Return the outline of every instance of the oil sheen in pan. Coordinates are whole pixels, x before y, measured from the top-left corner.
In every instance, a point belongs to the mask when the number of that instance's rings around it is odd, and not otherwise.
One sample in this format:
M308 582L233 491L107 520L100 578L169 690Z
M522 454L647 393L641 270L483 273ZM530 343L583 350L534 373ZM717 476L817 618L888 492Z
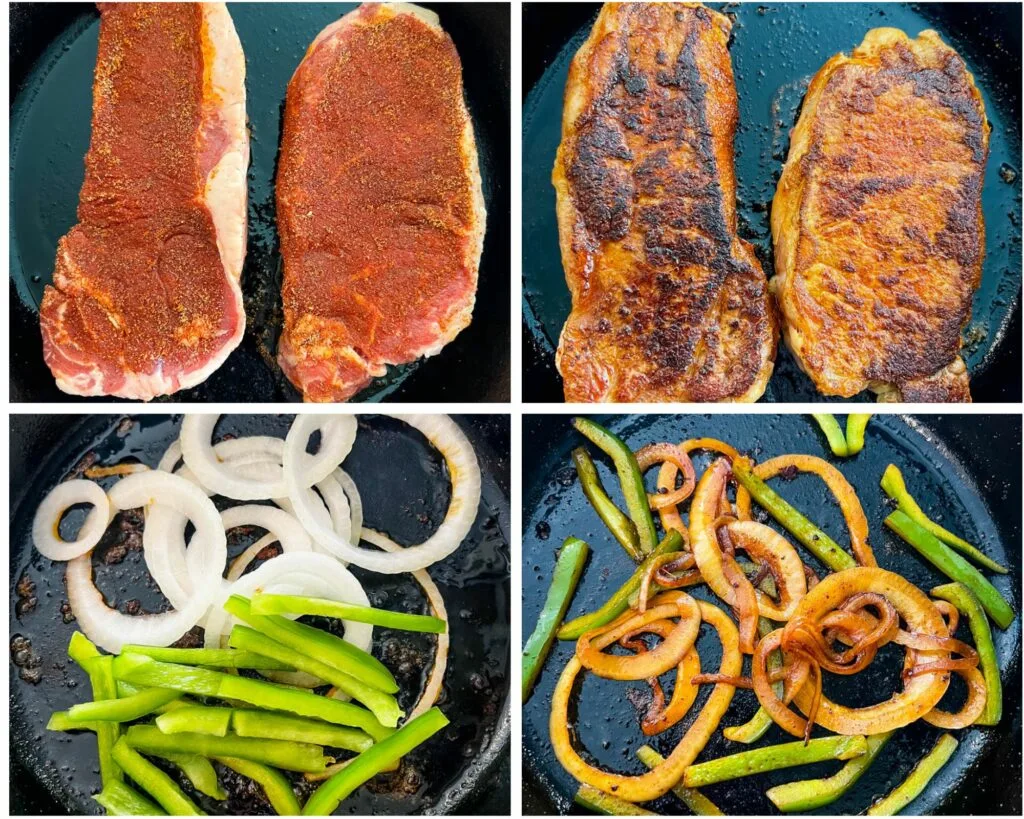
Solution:
M343 803L343 811L362 815L452 812L481 799L493 784L493 767L508 753L509 639L509 582L508 420L497 415L456 418L474 445L484 478L480 512L468 539L454 555L428 569L444 596L451 621L452 650L439 704L452 722L434 745L410 758L411 766L360 789ZM16 445L12 464L25 470L13 480L25 488L14 501L11 532L10 633L28 639L41 676L36 685L22 680L20 667L10 663L12 759L19 760L26 773L12 780L24 799L40 787L72 814L95 813L100 809L89 797L100 787L94 735L45 732L48 714L88 698L87 677L64 655L76 623L63 621L64 565L50 562L32 549L30 530L35 509L49 487L91 461L108 464L131 457L152 465L176 436L181 417L143 415L131 421L114 416L27 418L13 430L24 439L58 441L42 451ZM355 445L345 463L361 492L368 526L388 531L399 543L421 542L442 521L451 494L440 455L423 439L394 418L362 418ZM400 705L407 710L417 698L430 667L433 643L430 637L376 629L374 651L397 675ZM99 559L95 566L98 587L123 610L130 600L139 600L144 610L156 611L165 602L146 571L141 551L116 544L106 553L121 562L107 566ZM355 569L373 605L415 611L424 598L409 574L382 575ZM230 797L226 804L195 796L208 813L253 814L267 807L249 793L248 780L228 774L220 778ZM218 427L218 433L285 435L291 416L227 416ZM228 540L229 556L237 555L263 531L236 530ZM68 526L81 519L81 510L71 511ZM18 583L27 576L35 585L29 596L26 585ZM34 607L20 601L34 596Z
M856 489L869 522L870 540L880 566L895 570L924 590L946 581L881 524L891 508L878 485L887 464L897 464L923 509L1012 568L1011 574L992 580L1020 613L1021 562L1019 549L1020 421L1009 416L989 418L959 416L958 422L974 424L973 430L956 432L965 442L1006 447L1006 453L988 473L973 475L946 450L940 438L922 421L876 416L870 421L864 450L853 459L833 459L820 432L809 416L743 415L599 417L636 449L647 443L710 436L724 440L759 460L790 451L818 455L834 462ZM537 416L528 422L523 433L536 443L535 455L524 455L523 625L534 623L544 601L556 550L568 534L587 540L593 549L590 561L567 615L573 617L599 607L636 567L593 512L576 479L569 452L585 440L571 429L567 416ZM645 771L634 754L645 743L667 756L708 696L706 687L683 724L655 737L643 737L638 724L648 693L647 684L606 681L584 673L570 712L578 739L592 762L626 774ZM1000 727L955 732L961 744L954 757L907 813L933 813L943 807L956 813L957 795L969 798L981 764L1003 748L1016 748L1020 730L1020 615L1007 631L993 630L1003 672L1005 713ZM551 696L559 674L574 650L574 642L557 642L523 714L524 784L524 812L567 811L577 784L552 755L548 729ZM842 799L827 807L830 814L858 813L901 781L938 735L938 729L917 724L900 731L858 784ZM764 815L777 812L764 795L765 789L783 782L831 775L838 765L822 763L709 786L705 793L728 814ZM838 702L862 706L881 701L898 688L902 650L887 646L863 676L844 678L827 675L825 691ZM848 543L841 514L817 477L804 474L789 482L773 482L797 508L806 511L842 545ZM987 804L974 800L975 810L990 811L999 791L1012 801L998 812L1012 812L1013 802L1019 807L1019 767L1015 786L1011 773L993 783ZM744 723L758 707L751 691L738 691L721 727ZM703 671L715 671L722 653L712 629L703 629L699 644ZM717 730L702 758L707 760L749 747L725 740ZM606 487L617 498L617 479L602 456L598 467ZM669 815L681 809L671 794L654 803L655 811ZM755 747L787 741L788 736L775 726ZM964 689L957 679L947 705L954 709ZM985 506L1005 502L1018 504L1013 512ZM711 457L701 454L695 464L701 471ZM711 600L708 590L695 587L694 595ZM539 803L527 805L528 792ZM799 549L811 565L814 559ZM672 683L665 675L667 694Z
M69 24L40 57L14 101L11 113L11 308L27 337L12 353L12 368L33 371L32 388L46 394L27 396L32 400L70 400L57 390L43 362L37 315L45 286L51 283L57 241L74 223L84 171L83 158L89 146L93 73L97 54L99 19L93 7L83 3L79 15L67 14ZM185 401L239 400L264 401L301 400L298 393L281 372L275 358L283 318L280 301L281 269L275 218L274 185L282 115L288 82L312 40L324 27L358 6L354 3L232 3L228 6L247 57L247 110L250 133L248 244L242 280L247 326L243 341L224 365L202 384L162 400ZM474 322L447 348L450 363L454 353L470 364L481 360L499 367L498 359L467 351L499 341L507 349L507 332L497 337L480 314L508 317L508 292L502 263L492 248L502 245L506 190L495 171L507 153L507 103L501 113L491 101L497 79L489 78L491 57L470 40L479 21L472 16L465 27L454 8L440 19L459 47L464 69L467 101L474 122L484 193L490 217L481 266ZM357 401L380 401L394 394L423 362L395 366L356 396ZM425 368L436 380L440 372L434 364ZM478 17L499 13L496 6ZM502 141L491 144L498 132Z
M955 28L948 24L955 13L947 7L930 10L927 4L816 3L800 4L710 3L734 19L730 50L739 98L739 120L736 139L737 194L740 236L752 242L768 277L774 272L769 221L770 204L789 148L789 133L796 121L807 83L830 56L857 46L869 29L884 26L900 27L913 37L926 28L935 28L966 60L983 94L992 132L982 199L986 232L986 254L981 286L974 297L972 319L964 332L964 357L970 371L976 400L1016 400L1020 397L1018 303L1021 285L1020 75L1011 73L988 37L972 38L980 23L975 10ZM526 389L527 400L561 401L561 385L553 366L555 346L571 306L560 257L551 172L560 138L563 94L570 61L589 33L597 7L592 15L555 57L528 94L523 111L523 312L526 335L536 367ZM826 401L801 371L782 342L763 401ZM1020 66L1020 38L997 30L1020 29L1020 10L1004 6L980 15L995 37L999 35ZM990 399L982 392L1002 387L1009 389ZM1003 366L986 371L997 358ZM874 401L867 392L855 400Z

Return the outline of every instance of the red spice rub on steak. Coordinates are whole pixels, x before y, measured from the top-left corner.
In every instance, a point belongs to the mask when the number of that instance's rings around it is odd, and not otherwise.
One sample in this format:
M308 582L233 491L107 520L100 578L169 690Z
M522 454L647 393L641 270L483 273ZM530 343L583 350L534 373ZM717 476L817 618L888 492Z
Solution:
M248 139L245 127L244 56L225 4L100 3L101 25L94 88L92 131L76 225L59 241L53 287L46 288L40 316L45 358L62 391L83 395L114 395L145 400L199 383L218 367L241 339L245 324L239 281L245 248Z
M277 188L277 212L284 268L283 301L285 322L278 357L285 373L309 401L344 401L386 372L386 367L436 353L469 323L474 303L485 216L472 126L463 99L461 64L453 43L431 13L413 6L365 4L323 31L313 43L288 86Z

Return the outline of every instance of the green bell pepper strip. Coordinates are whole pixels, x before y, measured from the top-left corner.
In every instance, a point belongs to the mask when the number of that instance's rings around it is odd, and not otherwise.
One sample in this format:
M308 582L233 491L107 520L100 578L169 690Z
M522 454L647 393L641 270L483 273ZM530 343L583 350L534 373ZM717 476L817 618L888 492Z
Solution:
M871 414L850 414L847 416L846 435L846 444L848 457L854 455L860 452L864 446L864 438L866 427L871 417Z
M117 688L112 672L113 658L100 653L97 647L80 632L76 631L69 642L68 656L81 666L88 674L95 700L109 700L117 698ZM114 722L103 722L96 725L98 755L100 764L101 780L104 786L123 780L122 772L112 753L120 735L119 725Z
M163 663L141 655L121 654L114 663L116 677L134 683L169 688L225 700L234 700L270 710L285 711L338 724L361 728L377 740L392 734L394 730L381 725L370 711L351 703L266 682L204 669Z
M661 555L679 551L683 544L681 534L674 530L667 534L653 552L639 566L628 581L615 592L603 606L596 611L579 617L561 626L557 633L558 640L577 640L582 634L609 623L629 607L630 596L639 588L645 572L653 561Z
M163 714L156 718L156 724L162 733L168 734L187 733L198 733L222 737L226 735L229 729L232 717L232 709L225 707L214 707L198 705L177 710Z
M432 708L404 725L393 734L357 756L348 765L318 787L307 801L302 811L303 815L327 816L333 813L343 799L371 778L395 763L447 725L449 721L437 707Z
M929 562L949 578L966 586L975 596L996 625L1003 629L1007 628L1015 618L1015 613L1007 600L975 567L902 511L898 509L885 518L885 524L915 549Z
M389 694L397 692L398 686L390 671L368 653L325 631L301 624L279 615L259 615L252 613L249 599L234 594L224 604L225 610L267 637L307 657L315 658L322 663L344 673L369 686Z
M245 738L232 734L222 737L194 733L164 734L154 725L134 725L124 734L129 744L139 751L156 755L170 754L198 754L204 756L234 756L273 765L282 769L303 772L319 772L326 767L327 761L320 746L304 743L276 740Z
M313 719L300 718L266 711L236 710L232 712L232 727L239 736L309 742L314 744L360 752L365 751L375 743L367 733L360 730L339 726Z
M771 717L763 707L759 707L749 721L743 724L724 728L722 733L725 738L732 741L748 744L758 741L774 723ZM758 624L758 634L761 639L775 629L775 624L766 618L760 616ZM767 665L769 672L778 669L782 664L781 651L772 651L767 660ZM777 696L781 697L783 692L783 682L773 683L773 688Z
M297 669L330 683L367 707L384 726L395 727L404 713L393 696L372 687L351 676L312 657L308 657L293 649L274 640L262 633L246 626L235 625L228 640L231 646L261 654L290 664Z
M182 696L181 692L167 689L151 688L125 698L101 700L73 705L67 713L71 721L93 721L130 722L153 712L158 708Z
M103 788L101 792L91 797L105 809L107 814L113 816L146 816L167 815L165 811L155 803L140 794L129 786L121 782L111 782Z
M983 608L975 595L965 585L958 583L951 583L931 589L931 595L952 603L967 619L968 623L979 658L979 665L986 682L986 702L984 710L975 723L981 725L997 725L1002 717L1003 704L1001 680L998 659L990 627Z
M894 732L866 736L867 750L864 755L851 759L835 774L827 778L789 782L769 789L766 794L770 801L783 813L814 810L832 803L845 794L858 780L879 754Z
M813 417L825 435L831 451L836 457L845 457L849 456L847 441L842 429L833 414L813 413Z
M701 787L760 773L833 759L847 760L867 753L867 744L864 736L830 736L810 740L806 744L802 741L789 742L741 752L707 762L689 766L685 771L682 782L687 787Z
M147 760L129 745L127 737L122 737L116 744L112 752L115 760L128 776L150 795L171 815L205 815L180 788L169 775Z
M644 809L635 804L610 795L592 786L583 784L578 790L574 797L574 801L579 805L590 810L595 813L611 816L647 815L658 815L654 812Z
M986 555L970 543L954 534L930 519L924 512L907 489L901 472L894 464L890 464L883 474L880 485L887 495L897 502L899 509L942 542L965 555L981 566L1000 574L1008 574L1008 569Z
M220 668L293 671L288 666L265 657L248 652L225 648L169 648L135 645L125 645L120 653L141 654L163 662Z
M217 773L209 759L203 756L191 754L163 753L161 754L153 754L169 761L181 769L196 790L212 798L222 801L227 799L227 794L221 787L217 777Z
M657 535L642 474L635 456L630 448L615 434L587 418L577 417L572 422L577 430L612 459L618 475L629 515L637 531L641 553L645 555L650 554L657 546Z
M681 784L676 784L671 791L696 815L724 815L722 810L697 789L688 788ZM644 745L637 750L637 756L646 767L653 769L665 761L661 755L648 746Z
M872 805L866 812L868 816L889 816L896 815L922 792L934 776L946 763L957 749L958 741L951 735L947 733L940 736L932 750L918 763L906 779L885 797Z
M752 471L752 465L747 459L739 458L732 465L733 475L737 480L766 511L809 550L816 557L833 571L840 571L857 565L853 557L843 549L821 529L793 507L772 489Z
M584 447L578 447L572 451L572 456L583 491L600 518L630 557L638 563L645 556L641 550L637 527L629 517L619 509L607 494L600 479L596 466Z
M527 700L548 654L556 632L562 621L574 594L590 550L587 542L570 536L564 542L557 559L544 605L533 630L524 647L522 657L522 702Z
M91 722L74 720L70 718L67 711L58 711L51 714L45 730L66 732L67 731L81 731L85 730L97 732L106 724L102 722Z
M216 761L259 784L263 789L269 802L277 814L283 816L298 816L301 812L301 806L289 781L277 770L250 760L231 757L215 757Z
M345 603L323 598L278 594L256 593L250 600L250 609L253 614L267 615L277 614L315 615L355 621L398 630L429 633L446 633L446 622L434 616L397 612L366 606Z

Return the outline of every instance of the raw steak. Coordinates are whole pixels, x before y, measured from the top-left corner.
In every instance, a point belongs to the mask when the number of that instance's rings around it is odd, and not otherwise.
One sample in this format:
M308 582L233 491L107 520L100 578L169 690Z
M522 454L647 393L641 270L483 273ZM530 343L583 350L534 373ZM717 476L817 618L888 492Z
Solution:
M288 86L277 188L277 214L284 268L283 301L285 322L278 355L283 370L308 401L343 401L386 372L386 367L437 353L471 322L485 219L473 128L463 100L461 64L453 44L432 13L414 6L366 4L325 29L310 47Z
M78 211L78 224L59 241L53 287L46 288L40 316L45 358L62 391L82 395L111 395L146 400L200 383L222 363L243 337L244 314L239 283L246 242L246 177L249 147L245 121L244 56L225 4L100 3L101 27L94 86L92 133Z

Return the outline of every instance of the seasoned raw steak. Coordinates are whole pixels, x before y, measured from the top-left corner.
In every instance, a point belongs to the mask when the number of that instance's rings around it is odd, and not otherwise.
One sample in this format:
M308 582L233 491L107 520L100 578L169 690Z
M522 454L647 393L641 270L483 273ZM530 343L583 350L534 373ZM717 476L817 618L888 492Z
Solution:
M778 333L765 278L751 247L737 236L733 139L737 121L737 99L727 45L731 26L729 19L698 4L607 3L572 63L566 88L561 141L553 174L562 258L574 306L561 335L557 359L567 401L752 401L761 396L772 370Z
M435 354L469 324L474 304L485 217L472 125L463 100L461 65L453 44L432 13L414 6L365 4L324 30L314 41L288 86L277 188L277 212L284 268L283 300L285 323L278 356L283 370L309 401L342 401L387 371L385 366Z
M242 338L245 322L239 281L245 251L248 136L245 123L244 56L225 4L100 3L101 27L94 86L92 132L76 225L59 241L53 287L46 288L40 316L45 358L62 391L83 395L114 395L145 400L198 384L223 363Z
M828 61L810 83L771 213L777 272L772 284L782 311L786 343L822 394L848 397L869 388L883 400L930 401L970 401L968 374L960 355L962 330L969 319L973 293L980 283L984 246L981 194L989 131L982 99L962 59L931 30L912 40L901 31L885 27L871 31L849 57L839 54Z

